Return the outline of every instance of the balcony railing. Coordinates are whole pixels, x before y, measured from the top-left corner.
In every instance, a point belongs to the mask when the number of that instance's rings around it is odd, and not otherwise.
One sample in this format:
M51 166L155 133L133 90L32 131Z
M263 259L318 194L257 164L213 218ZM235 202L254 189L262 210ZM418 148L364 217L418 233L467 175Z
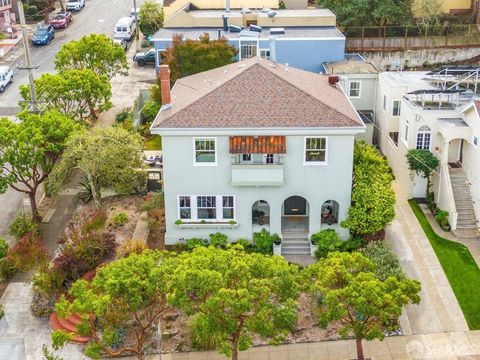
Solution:
M231 164L236 165L284 165L284 158L283 154L231 154Z

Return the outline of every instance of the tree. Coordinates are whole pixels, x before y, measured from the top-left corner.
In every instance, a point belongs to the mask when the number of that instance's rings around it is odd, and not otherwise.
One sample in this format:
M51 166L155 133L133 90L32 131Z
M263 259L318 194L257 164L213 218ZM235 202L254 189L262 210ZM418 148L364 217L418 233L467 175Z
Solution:
M164 290L165 282L162 276L158 263L163 255L156 251L148 251L138 255L134 254L112 262L98 270L96 275L91 283L84 280L77 280L68 292L74 301L69 302L64 295L55 306L55 310L63 318L68 317L73 313L79 314L83 321L78 325L77 330L82 334L91 336L92 340L85 349L85 354L91 358L98 359L102 352L114 357L132 353L143 360L148 342L155 334L153 327L157 325L160 316L167 308L166 294ZM125 329L134 335L125 337L134 340L129 343L118 345L119 329Z
M177 34L173 36L172 42L170 46L165 52L163 63L168 64L171 72L171 81L174 82L179 78L205 71L232 63L237 50L228 43L226 39L210 40L209 36L206 32L204 35L200 36L199 40L183 40L182 35Z
M439 165L439 161L435 155L431 151L424 149L409 149L406 155L407 162L410 170L414 172L427 180L426 196L428 197L430 192L431 182L431 175Z
M72 70L68 69L58 74L45 73L39 78L35 80L35 85L38 96L38 101L42 110L55 109L59 110L61 113L74 119L82 120L89 119L98 119L98 113L110 109L112 105L110 101L111 95L111 86L107 77L103 75L98 77L92 70L88 69ZM24 100L20 101L20 105L26 110L30 104L30 88L27 84L20 87L21 96Z
M281 257L264 255L256 253L248 254L241 250L235 249L222 250L212 247L197 247L191 252L185 252L164 262L164 269L170 276L168 283L169 303L183 310L188 314L193 314L192 327L195 336L203 342L213 342L219 351L235 360L238 359L238 352L251 347L254 334L271 337L278 337L291 330L296 320L297 304L296 300L299 294L299 287L297 281L298 267L289 264Z
M78 40L74 40L64 44L60 50L56 55L55 60L55 69L59 72L69 69L89 69L99 76L105 76L109 79L116 75L128 75L128 65L126 55L123 49L120 45L114 43L112 39L102 34L90 34Z
M65 148L67 139L79 129L79 125L69 118L56 111L51 110L40 115L24 112L19 114L20 122L15 122L6 118L0 118L0 193L5 193L9 187L28 195L34 220L39 222L40 218L37 210L36 197L38 188L48 177Z
M112 188L118 193L130 193L143 190L146 183L146 173L143 159L142 142L139 135L120 128L105 127L95 127L90 132L84 131L80 132L71 137L66 145L66 149L62 158L55 168L47 188L50 193L56 193L74 168L79 168L86 176L87 182L92 192L92 198L99 209L101 205L101 188Z
M357 1L345 0L317 0L317 3L321 6L329 9L334 12L337 18L337 23L342 26L376 26L399 25L410 22L412 18L411 6L412 0L361 0Z
M319 320L320 326L325 328L332 320L340 324L339 334L344 338L351 336L355 336L358 360L364 360L362 340L384 339L384 330L394 330L398 328L398 319L402 312L402 306L412 303L418 304L420 300L419 294L420 284L417 280L404 279L400 280L394 277L389 277L383 281L377 278L374 272L375 268L373 262L359 253L342 253L337 252L329 254L327 258L319 261L306 269L308 289L313 295L318 297L319 305Z
M392 172L385 158L382 157L374 147L369 145L363 141L356 141L354 150L353 171L354 178L352 192L352 201L351 206L348 211L348 217L340 224L344 227L348 228L353 235L373 235L384 229L395 217L395 194L391 185L393 178Z
M138 17L139 27L141 31L145 36L149 36L154 34L161 28L163 27L164 17L163 9L160 4L150 0L147 0L141 7L139 11Z

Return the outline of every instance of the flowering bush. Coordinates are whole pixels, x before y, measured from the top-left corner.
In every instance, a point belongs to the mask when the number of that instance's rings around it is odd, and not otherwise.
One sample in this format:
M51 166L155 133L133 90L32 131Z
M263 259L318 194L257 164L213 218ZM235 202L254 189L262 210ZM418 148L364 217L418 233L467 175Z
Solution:
M35 234L30 232L23 236L14 246L10 248L5 259L9 263L15 268L25 272L34 269L37 265L44 264L48 259L48 254L41 238Z

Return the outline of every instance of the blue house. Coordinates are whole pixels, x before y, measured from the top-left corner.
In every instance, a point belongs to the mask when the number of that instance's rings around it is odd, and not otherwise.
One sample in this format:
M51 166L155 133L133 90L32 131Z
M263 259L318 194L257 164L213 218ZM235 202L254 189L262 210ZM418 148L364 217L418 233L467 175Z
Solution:
M238 49L237 60L242 60L256 56L313 72L323 72L323 63L342 61L345 57L345 37L336 26L336 16L328 9L282 10L263 9L259 10L244 9L240 10L216 10L200 9L190 3L173 14L165 21L164 28L158 31L152 38L156 50L157 58L156 67L161 63L161 53L168 48L172 41L172 36L176 34L182 34L184 39L197 40L202 34L206 33L212 38L225 37L232 46Z

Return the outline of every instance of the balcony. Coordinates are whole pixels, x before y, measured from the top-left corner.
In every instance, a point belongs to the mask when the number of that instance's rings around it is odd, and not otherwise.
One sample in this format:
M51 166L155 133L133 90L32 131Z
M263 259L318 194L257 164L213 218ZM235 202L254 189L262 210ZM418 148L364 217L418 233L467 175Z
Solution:
M284 168L283 164L237 164L239 165L234 164L232 167L232 186L253 187L276 186L282 186L284 183Z
M12 9L12 7L11 0L0 0L0 11L3 11Z

